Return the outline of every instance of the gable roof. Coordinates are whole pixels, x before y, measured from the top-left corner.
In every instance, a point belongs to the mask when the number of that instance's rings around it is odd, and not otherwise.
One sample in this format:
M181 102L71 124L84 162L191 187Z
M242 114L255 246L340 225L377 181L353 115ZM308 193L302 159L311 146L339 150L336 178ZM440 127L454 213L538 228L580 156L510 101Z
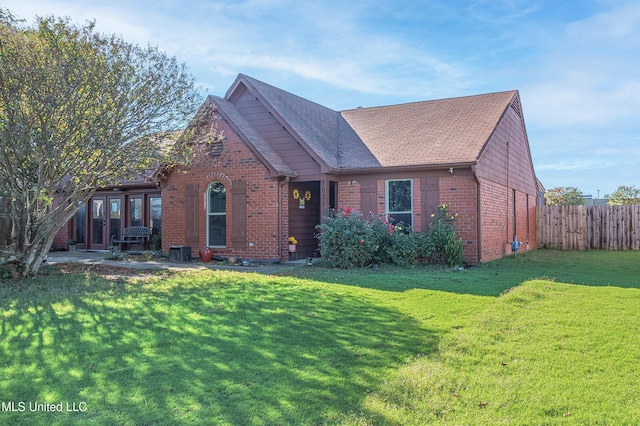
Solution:
M254 93L281 123L314 158L330 169L336 169L366 167L379 167L380 164L345 120L340 113L311 101L245 75L240 74L225 96L229 100L238 86L242 84Z
M460 163L472 163L476 161L511 101L517 94L516 90L497 93L369 108L365 108L343 111L342 115L383 167L418 165L444 165Z
M244 141L261 159L264 164L271 170L272 174L295 177L296 173L292 168L288 166L271 146L239 112L232 103L222 98L214 96L209 96L208 100L216 107L218 112Z
M477 161L508 107L519 96L516 90L479 95L368 108L360 108L338 112L240 73L224 98L210 97L229 121L233 122L236 130L242 132L264 159L279 173L290 175L292 171L251 125L233 106L233 97L240 87L250 90L311 156L329 171L368 169L384 167L447 166L461 164L472 164Z

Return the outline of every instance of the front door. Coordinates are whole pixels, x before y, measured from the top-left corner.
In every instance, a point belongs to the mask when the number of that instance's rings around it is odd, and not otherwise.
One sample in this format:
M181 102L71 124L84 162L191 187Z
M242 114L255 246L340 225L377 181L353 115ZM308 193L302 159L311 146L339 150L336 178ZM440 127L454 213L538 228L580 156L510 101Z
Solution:
M318 247L318 243L315 237L316 231L315 226L319 224L321 219L321 203L320 182L317 181L313 182L295 182L290 184L289 205L289 236L296 237L298 244L296 251L298 258L312 256Z
M106 197L93 197L91 201L90 222L91 226L90 233L90 248L95 249L106 249L107 239L107 225L105 207L106 201Z
M111 196L107 197L101 196L92 197L91 203L90 220L91 227L90 231L90 248L96 250L104 250L108 248L112 235L119 237L122 232L122 197L118 196Z

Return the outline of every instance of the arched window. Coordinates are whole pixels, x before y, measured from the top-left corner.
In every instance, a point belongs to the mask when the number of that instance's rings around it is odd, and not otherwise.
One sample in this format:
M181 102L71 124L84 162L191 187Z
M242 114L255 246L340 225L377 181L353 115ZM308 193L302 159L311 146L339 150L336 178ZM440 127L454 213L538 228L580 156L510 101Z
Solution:
M214 182L207 188L207 246L212 247L226 247L226 189L221 182Z

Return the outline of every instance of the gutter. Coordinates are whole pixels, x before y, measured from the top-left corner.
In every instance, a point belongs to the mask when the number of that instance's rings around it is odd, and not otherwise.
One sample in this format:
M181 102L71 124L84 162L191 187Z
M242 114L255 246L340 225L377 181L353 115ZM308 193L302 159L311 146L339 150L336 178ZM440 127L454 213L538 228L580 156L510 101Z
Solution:
M378 173L383 172L411 171L420 170L437 170L441 169L477 167L477 161L470 161L468 162L445 163L429 164L424 165L422 164L417 164L401 166L383 166L360 168L330 168L329 172L339 175L342 174L366 174L374 172Z
M482 236L481 203L481 188L479 179L477 174L478 165L476 161L471 167L472 173L477 186L476 197L476 204L477 226L477 261L478 263L482 262Z

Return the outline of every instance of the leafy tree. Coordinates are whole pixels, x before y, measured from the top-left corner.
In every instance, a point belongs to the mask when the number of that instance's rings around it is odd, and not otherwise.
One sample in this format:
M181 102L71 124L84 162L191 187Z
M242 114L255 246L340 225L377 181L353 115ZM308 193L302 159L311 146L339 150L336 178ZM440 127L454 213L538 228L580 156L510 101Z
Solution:
M196 111L199 101L193 78L182 65L154 48L128 44L119 37L96 33L93 22L79 27L67 20L53 17L37 18L34 27L19 24L9 12L0 10L0 198L11 217L9 241L0 241L0 265L11 269L16 276L37 273L59 229L73 217L81 205L87 202L97 188L135 177L157 165L174 161L162 147L172 129L183 128L186 119Z
M556 187L546 191L545 196L548 205L584 205L586 200L582 197L582 193L577 187Z
M640 188L636 188L635 185L628 186L624 185L619 185L617 190L608 196L609 200L607 204L612 205L637 204L640 204Z

